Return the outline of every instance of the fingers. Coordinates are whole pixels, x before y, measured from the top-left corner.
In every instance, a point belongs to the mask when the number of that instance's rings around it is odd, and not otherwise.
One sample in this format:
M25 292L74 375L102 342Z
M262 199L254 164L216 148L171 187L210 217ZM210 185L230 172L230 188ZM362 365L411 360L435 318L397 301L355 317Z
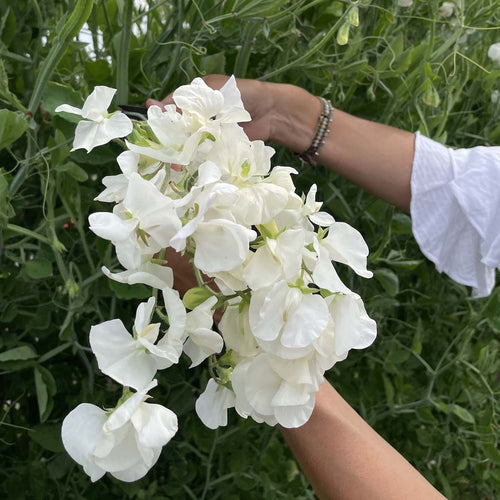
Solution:
M146 101L146 106L149 107L154 105L158 106L163 109L165 104L169 104L169 102L162 103L164 102L160 101L150 98L149 97Z

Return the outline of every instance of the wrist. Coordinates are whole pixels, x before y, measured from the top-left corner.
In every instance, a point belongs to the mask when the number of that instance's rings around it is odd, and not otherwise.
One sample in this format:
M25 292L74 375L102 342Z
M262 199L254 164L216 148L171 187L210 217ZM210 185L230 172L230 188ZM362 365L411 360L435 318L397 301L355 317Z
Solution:
M290 84L269 84L269 92L272 98L272 104L270 112L270 139L282 145L287 147L294 152L302 153L308 149L316 133L318 122L318 118L321 114L323 105L319 99L303 89Z

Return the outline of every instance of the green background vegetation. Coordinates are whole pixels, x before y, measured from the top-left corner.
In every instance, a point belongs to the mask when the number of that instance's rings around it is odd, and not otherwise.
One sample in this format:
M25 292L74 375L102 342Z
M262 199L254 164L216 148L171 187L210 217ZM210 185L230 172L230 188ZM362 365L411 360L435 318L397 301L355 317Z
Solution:
M88 212L110 209L91 200L101 189L100 178L117 172L115 145L98 148L89 155L79 151L70 154L74 125L53 113L58 103L80 105L96 84L118 87L118 101L141 103L149 96L160 98L177 86L206 73L219 72L300 85L356 115L422 133L453 146L500 145L499 103L492 104L491 91L500 89L500 67L486 57L489 45L500 40L500 2L483 0L457 0L454 16L445 19L438 16L439 1L414 1L412 8L399 8L396 1L266 0L223 1L187 0L147 2L151 7L136 8L128 0L46 0L0 0L0 390L0 497L12 499L71 499L118 498L193 499L314 498L313 494L277 430L232 416L228 427L214 432L203 427L194 413L194 401L207 380L204 369L187 370L187 362L160 374L154 398L179 414L180 431L162 453L159 463L142 481L126 485L107 476L94 485L63 451L59 436L62 418L82 401L113 407L121 388L99 373L88 347L89 326L118 316L129 326L138 301L149 294L145 286L123 287L102 277L100 266L118 267L110 245L87 230ZM498 402L499 378L500 286L489 299L471 300L469 290L438 274L420 253L411 233L411 219L328 172L303 166L296 182L302 191L315 181L319 186L319 196L336 219L349 222L363 233L371 249L370 266L376 276L367 281L346 273L343 278L363 296L369 313L378 321L379 335L374 347L353 354L329 373L330 381L364 417L450 499L498 499L500 483ZM102 37L97 53L75 38L86 19L95 44ZM279 149L274 164L299 165L295 157ZM354 5L359 6L359 26L352 25Z

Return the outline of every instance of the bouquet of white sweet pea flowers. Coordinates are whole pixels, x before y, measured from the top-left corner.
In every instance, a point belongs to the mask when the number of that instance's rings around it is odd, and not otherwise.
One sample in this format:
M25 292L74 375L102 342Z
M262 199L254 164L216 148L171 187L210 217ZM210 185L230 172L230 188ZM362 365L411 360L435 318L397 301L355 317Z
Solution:
M346 264L364 278L373 275L366 268L368 249L359 231L321 211L321 203L315 200L316 185L304 196L296 195L292 177L294 168L270 165L273 150L261 141L250 141L238 123L250 120L233 77L220 90L213 90L197 77L191 84L180 87L173 94L175 105L149 107L147 121L132 121L121 112L107 113L115 90L97 86L81 110L67 105L58 106L57 111L80 114L83 118L76 127L74 148L91 148L124 136L127 149L116 158L122 174L103 177L104 190L96 200L114 203L113 211L90 214L90 229L100 237L111 241L123 270L115 273L104 267L103 272L110 279L129 284L141 283L152 287L151 299L139 304L131 331L117 318L91 327L90 344L101 371L125 387L115 408L107 411L83 402L64 419L61 436L67 451L95 481L108 472L122 481L134 481L144 476L158 459L162 448L177 431L177 415L163 406L146 402L149 390L156 386L155 373L178 362L183 352L192 360L191 368L209 359L210 381L196 402L196 413L211 430L227 424L227 409L234 408L241 417L290 428L303 425L310 417L324 372L346 357L349 350L368 347L376 337L376 323L367 315L361 298L342 283L332 262ZM173 272L164 256L168 247L191 257L199 285L185 293L183 301L173 286ZM221 307L223 311L217 330L214 326L213 312ZM210 286L202 280L209 276Z

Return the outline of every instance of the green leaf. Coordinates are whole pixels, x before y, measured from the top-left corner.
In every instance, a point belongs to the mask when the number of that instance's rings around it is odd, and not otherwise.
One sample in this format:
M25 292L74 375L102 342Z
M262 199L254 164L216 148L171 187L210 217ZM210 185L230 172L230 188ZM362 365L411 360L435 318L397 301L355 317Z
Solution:
M73 345L73 342L67 342L56 347L47 352L40 357L39 362L42 363L56 356L61 352L62 352Z
M452 412L454 414L458 417L463 421L467 423L473 424L475 423L475 419L473 415L466 409L461 406L456 404L451 404L453 405L449 405Z
M496 332L500 332L500 288L497 288L489 299L485 308L484 313L491 328Z
M83 101L81 94L69 86L54 82L48 82L42 96L42 103L44 110L52 116L56 115L55 109L62 104L68 104L76 107L81 108ZM82 118L81 116L65 112L61 115L64 119L75 123L79 122Z
M184 295L182 300L186 308L191 310L202 303L213 295L213 292L209 289L205 287L195 287L188 290Z
M39 424L34 426L29 434L30 438L42 447L47 450L55 453L64 451L64 448L61 437L61 424Z
M207 74L218 73L223 74L225 71L225 64L226 60L225 56L225 52L219 52L214 54L206 55L200 58L199 66L200 70L203 74Z
M10 203L9 189L9 185L7 179L7 172L2 168L0 168L0 227L3 227L7 225L9 219L15 215L14 209Z
M130 285L122 283L117 282L113 280L109 280L108 283L109 288L115 293L116 297L123 300L136 299L148 299L151 295L151 289L143 284L138 284Z
M484 455L492 462L500 466L500 453L499 451L493 444L489 443L483 443L482 447L484 451Z
M16 95L9 90L8 77L5 67L3 63L2 59L0 59L0 98L1 98L8 103L13 107L20 111L24 112L28 111L26 109L19 100Z
M0 109L0 150L1 150L9 146L24 134L28 128L28 122L26 117L20 113L7 110L8 109Z
M379 268L374 271L374 275L378 282L380 283L387 294L392 297L396 296L399 292L399 280L396 274L392 270L385 268Z
M52 276L53 272L52 263L46 259L42 257L43 258L37 258L33 260L26 262L24 267L26 274L30 277L34 279L43 279Z
M79 182L83 182L88 179L88 175L86 171L82 168L72 162L67 163L62 165L58 165L55 169L57 171L66 173Z
M0 353L0 362L12 361L21 360L27 360L36 358L38 355L35 351L33 347L29 345L26 345L18 347Z
M391 381L387 375L383 374L383 379L384 389L388 406L392 408L394 403L394 398L395 392L394 387Z
M17 33L16 17L11 7L7 7L2 17L0 24L0 37L3 42L8 46Z
M34 375L40 420L43 423L51 413L53 406L53 396L56 394L57 388L55 380L49 370L38 364L34 369Z

